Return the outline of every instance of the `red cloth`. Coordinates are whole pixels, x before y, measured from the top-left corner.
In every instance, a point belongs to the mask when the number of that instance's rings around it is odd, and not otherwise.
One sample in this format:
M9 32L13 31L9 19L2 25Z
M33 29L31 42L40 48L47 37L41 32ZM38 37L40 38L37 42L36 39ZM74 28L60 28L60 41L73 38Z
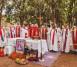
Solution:
M30 32L30 37L33 38L39 36L39 28L36 26L34 25L30 27L30 31L29 34Z
M0 57L3 57L4 55L4 51L2 50L0 50Z
M16 27L12 26L10 28L10 38L15 38L15 28Z
M16 26L16 37L20 37L20 26Z
M32 37L32 33L31 35L32 31L32 26L30 24L29 28L28 32L29 30L29 37Z
M52 42L52 46L54 43L55 31L53 33Z
M24 55L20 53L13 52L10 56L10 58L15 60L16 58L20 58L20 59L24 58Z
M55 29L51 30L51 40L53 46L54 44L54 40L55 34L55 30L53 30Z
M25 26L26 33L25 34L25 38L28 38L29 36L29 26L27 26L26 28Z
M2 29L1 31L2 28L0 26L0 38L2 35Z
M10 38L13 38L12 29L12 27L10 27Z
M41 35L42 40L43 39L47 39L47 28L42 28L40 29L41 33L40 32Z
M66 29L65 35L65 39L63 49L65 51L67 39L68 31L68 29Z
M77 49L77 29L75 30L73 30L72 33L73 45L74 49Z

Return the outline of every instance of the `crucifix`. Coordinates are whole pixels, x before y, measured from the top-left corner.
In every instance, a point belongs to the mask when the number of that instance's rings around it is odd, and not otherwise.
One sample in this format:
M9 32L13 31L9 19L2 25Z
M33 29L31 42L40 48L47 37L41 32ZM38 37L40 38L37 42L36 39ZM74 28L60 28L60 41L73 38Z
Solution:
M42 22L42 18L41 15L38 17L40 24L40 26Z

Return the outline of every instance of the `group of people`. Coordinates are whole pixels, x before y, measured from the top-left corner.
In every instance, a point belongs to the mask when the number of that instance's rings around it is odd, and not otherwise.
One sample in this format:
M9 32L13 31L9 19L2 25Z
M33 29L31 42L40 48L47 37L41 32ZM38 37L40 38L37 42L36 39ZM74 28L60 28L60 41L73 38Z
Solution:
M8 38L25 38L38 39L36 40L41 39L39 40L43 39L41 40L46 40L47 44L48 47L47 47L49 51L57 51L66 52L66 53L70 52L71 48L76 49L77 49L77 45L76 47L77 43L77 27L75 26L71 28L70 29L69 25L62 25L62 27L57 26L57 24L54 24L54 23L49 26L48 26L44 24L43 24L40 26L39 27L37 23L35 24L23 24L22 26L19 24L15 25L13 24L9 24L5 27L0 27L0 48L2 44L5 43L6 45Z

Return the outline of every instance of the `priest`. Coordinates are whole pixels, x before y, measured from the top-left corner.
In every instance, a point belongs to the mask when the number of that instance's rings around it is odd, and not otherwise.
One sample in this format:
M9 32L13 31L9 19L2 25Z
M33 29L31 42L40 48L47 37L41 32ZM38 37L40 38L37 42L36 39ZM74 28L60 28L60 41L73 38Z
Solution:
M72 44L73 46L72 41L72 34L70 29L68 25L66 25L63 32L63 52L68 53L70 52L71 48Z
M20 37L20 28L21 28L20 24L17 24L16 27L16 37Z
M58 40L58 47L59 51L62 51L62 30L58 25L56 29L57 29L57 35L58 37L57 36Z
M51 36L51 50L56 51L58 51L58 44L57 31L55 25L53 23L51 32L50 36L51 34L50 38Z
M20 36L21 38L25 38L25 32L26 34L25 25L23 24L20 30Z
M29 25L27 24L25 24L25 38L29 38Z
M77 27L75 25L72 30L72 34L73 44L74 49L77 49Z
M47 40L47 29L45 25L42 25L40 29L40 32L41 38Z
M40 45L38 45L39 47L39 52L41 53L41 57L42 59L42 55L46 52L48 52L49 47L48 49L47 38L47 29L46 25L43 24L40 28L39 37L40 35Z
M31 38L35 39L39 37L39 30L37 22L36 24L31 24L30 33Z
M10 26L10 38L15 38L15 27L13 23L11 23Z
M47 28L47 40L48 50L51 51L52 50L51 39L51 35L52 25L50 28L50 24Z

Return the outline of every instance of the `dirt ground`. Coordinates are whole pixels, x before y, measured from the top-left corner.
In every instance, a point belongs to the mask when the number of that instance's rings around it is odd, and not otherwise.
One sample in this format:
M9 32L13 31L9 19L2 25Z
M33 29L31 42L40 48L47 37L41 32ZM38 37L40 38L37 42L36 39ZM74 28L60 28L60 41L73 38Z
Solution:
M53 67L77 67L77 55L69 54L64 54L60 55L60 56L57 61L56 60L52 66ZM43 66L32 63L30 63L26 65L19 65L17 64L12 60L7 57L0 57L0 67L45 67Z
M62 54L58 59L53 65L53 67L77 67L77 55L71 54Z
M0 67L43 67L43 66L31 63L30 63L26 65L21 65L17 64L12 60L7 57L0 57Z

